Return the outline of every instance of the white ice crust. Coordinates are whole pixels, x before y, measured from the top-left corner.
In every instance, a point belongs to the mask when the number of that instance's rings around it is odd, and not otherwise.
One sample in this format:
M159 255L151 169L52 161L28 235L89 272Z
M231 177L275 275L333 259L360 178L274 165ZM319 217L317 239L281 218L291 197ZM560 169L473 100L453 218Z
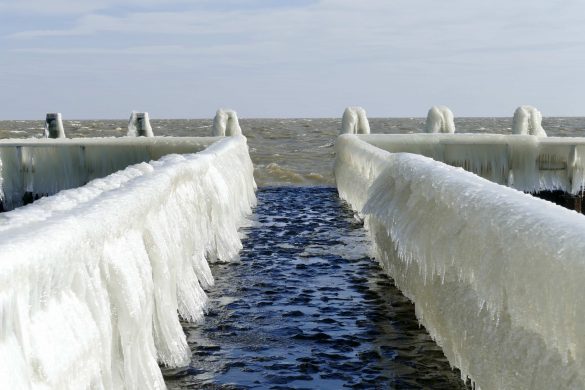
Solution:
M443 349L451 364L460 368L464 378L469 376L480 389L576 389L585 387L585 306L580 302L585 293L585 221L582 215L507 187L496 184L465 171L422 156L406 153L389 153L373 146L352 135L337 138L335 172L340 196L361 213L373 238L375 256L394 279L400 290L414 302L417 317Z
M534 107L526 105L517 108L514 113L512 130L513 134L530 135L542 137L546 137L547 135L541 124L542 122L542 113Z
M46 119L44 129L44 134L45 138L66 138L62 120L62 113L48 113Z
M81 186L96 178L102 177L136 163L157 159L169 153L192 153L200 151L218 139L209 137L125 137L121 138L37 139L12 139L0 140L0 200L7 211L22 205L23 192L52 195L62 190Z
M425 133L455 133L455 129L454 118L452 111L448 107L442 106L433 106L428 112L425 127Z
M127 135L131 137L136 137L140 136L149 137L154 137L153 131L150 123L149 116L148 112L140 112L132 111L129 119L128 126L128 131Z
M0 389L165 389L165 384L158 364L174 367L189 364L190 352L177 315L189 321L201 320L207 297L202 288L214 284L207 261L230 261L242 247L237 229L255 203L253 169L244 136L220 140L204 151L196 154L166 156L158 161L137 164L76 189L69 190L0 216Z
M216 113L213 123L212 132L212 136L226 136L241 135L242 131L239 124L237 113L233 110L220 108Z
M453 166L460 167L492 181L512 187L525 192L535 192L545 190L560 190L574 194L579 193L585 184L585 139L566 137L539 137L515 135L477 134L411 134L405 135L374 134L360 137L365 141L377 147L393 153L405 152L419 154Z
M366 111L361 107L355 106L353 107L347 107L344 111L342 118L342 123L341 127L340 134L370 134L370 128L368 119Z

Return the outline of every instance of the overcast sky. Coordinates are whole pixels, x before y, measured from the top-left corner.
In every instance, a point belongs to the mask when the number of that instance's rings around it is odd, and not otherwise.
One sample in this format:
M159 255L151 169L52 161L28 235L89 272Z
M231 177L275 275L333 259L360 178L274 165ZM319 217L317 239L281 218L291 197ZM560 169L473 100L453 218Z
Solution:
M46 112L61 111L65 118L126 118L131 110L149 111L152 118L211 118L218 107L234 108L242 117L339 117L347 105L362 105L371 117L423 117L431 105L448 105L456 116L511 116L517 105L528 104L538 107L545 116L585 116L585 0L483 0L296 0L0 0L0 119L43 119Z

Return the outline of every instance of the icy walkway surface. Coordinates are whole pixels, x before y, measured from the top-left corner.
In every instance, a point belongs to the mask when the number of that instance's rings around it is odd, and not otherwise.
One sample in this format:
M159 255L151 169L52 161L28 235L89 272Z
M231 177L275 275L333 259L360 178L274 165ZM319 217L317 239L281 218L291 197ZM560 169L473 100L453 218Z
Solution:
M205 388L306 388L335 389L347 386L358 388L418 388L451 389L465 388L457 371L452 371L440 349L418 323L411 304L396 288L374 260L368 257L369 239L349 208L339 200L335 190L330 188L263 188L257 193L258 201L254 225L246 229L240 262L210 265L217 284L209 291L209 313L201 325L183 324L193 353L191 366L186 369L165 372L168 389Z

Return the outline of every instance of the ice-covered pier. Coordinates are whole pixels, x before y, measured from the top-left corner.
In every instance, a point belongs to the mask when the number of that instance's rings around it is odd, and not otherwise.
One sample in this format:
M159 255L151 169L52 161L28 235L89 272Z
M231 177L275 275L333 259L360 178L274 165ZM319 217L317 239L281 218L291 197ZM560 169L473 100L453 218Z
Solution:
M339 137L336 144L335 175L340 196L362 215L374 241L376 256L404 294L414 301L418 318L442 348L450 362L482 389L516 389L585 388L585 309L579 300L585 295L585 220L582 215L524 193L557 190L580 197L583 189L585 141L581 138L550 138L524 135L423 134L403 135L366 135L346 134Z

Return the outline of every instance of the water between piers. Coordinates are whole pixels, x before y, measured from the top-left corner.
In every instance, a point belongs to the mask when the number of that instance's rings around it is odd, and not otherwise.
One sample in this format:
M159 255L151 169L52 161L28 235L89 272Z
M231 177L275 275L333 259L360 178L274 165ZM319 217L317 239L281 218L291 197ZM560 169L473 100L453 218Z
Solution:
M203 324L183 324L193 353L190 367L177 370L165 370L168 389L203 388L272 388L276 389L297 388L325 389L352 388L456 389L465 387L457 370L452 370L442 352L416 320L413 305L401 294L368 253L369 243L363 227L353 216L352 211L338 199L335 189L323 187L274 187L259 189L253 225L245 229L244 247L239 261L226 264L215 264L211 267L217 284L208 291L210 301L208 313Z

